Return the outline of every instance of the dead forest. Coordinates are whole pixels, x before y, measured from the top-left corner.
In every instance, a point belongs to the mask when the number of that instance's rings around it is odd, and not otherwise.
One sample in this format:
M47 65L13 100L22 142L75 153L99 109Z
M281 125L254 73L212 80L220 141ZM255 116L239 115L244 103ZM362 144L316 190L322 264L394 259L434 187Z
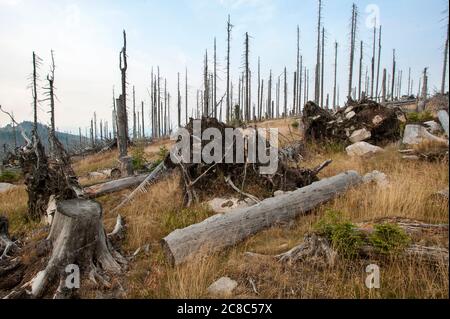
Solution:
M86 129L78 128L78 146L68 150L58 138L55 108L65 108L58 100L55 91L58 81L57 56L52 50L47 60L32 51L31 80L33 127L30 134L20 127L10 106L0 104L0 112L5 114L26 144L8 148L0 166L0 299L131 298L448 298L448 190L449 132L448 52L449 34L447 11L444 50L431 59L442 58L442 84L438 92L429 87L429 69L426 65L419 76L412 74L395 48L389 49L389 63L384 63L383 34L390 32L374 21L370 43L362 42L361 12L356 4L349 8L349 43L326 43L327 23L322 13L327 3L317 0L317 25L307 28L317 37L317 43L302 43L300 26L296 28L296 49L289 65L265 74L260 70L264 57L252 50L253 35L243 33L243 48L231 47L234 26L230 14L224 22L228 40L222 44L214 36L212 52L204 51L202 71L185 68L176 74L164 74L159 66L150 66L149 84L130 83L128 77L132 54L128 47L126 30L117 35L119 78L120 87L112 88L110 119L99 118L96 112L86 117ZM175 144L180 141L181 128L189 134L189 159L206 148L213 139L208 132L213 128L225 136L228 129L235 132L229 147L223 139L218 143L223 159L231 151L233 161L173 162ZM252 132L270 128L278 129L274 147L271 134L260 138L265 154L271 150L277 159L275 172L261 175L260 170L264 165L250 155ZM377 289L366 288L366 266L376 264L383 270L382 286ZM43 104L51 117L46 148L38 132L38 110ZM195 88L196 100L189 100L193 87L189 82L194 72L202 75L202 87ZM302 46L313 46L318 51L312 64L302 56ZM231 50L242 50L243 65L233 65L230 59ZM338 83L338 63L347 66L346 83ZM147 92L150 104L136 98L136 90ZM331 74L332 88L328 93L324 82ZM169 81L177 83L177 92L169 92ZM325 55L333 55L333 65L325 64ZM244 146L242 160L238 160L239 142ZM251 65L251 55L258 57L258 65ZM233 79L233 68L239 68L240 76ZM197 141L196 133L210 138Z

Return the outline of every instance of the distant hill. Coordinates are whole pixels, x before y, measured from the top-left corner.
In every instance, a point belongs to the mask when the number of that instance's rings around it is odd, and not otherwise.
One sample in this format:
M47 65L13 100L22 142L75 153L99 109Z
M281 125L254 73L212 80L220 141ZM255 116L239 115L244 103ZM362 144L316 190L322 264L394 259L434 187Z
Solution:
M0 160L5 154L5 149L10 150L14 149L15 143L14 131L12 126L10 124L0 129ZM57 132L56 135L61 142L68 151L70 151L76 147L79 147L79 137L75 135L59 132ZM45 148L48 149L48 137L49 127L45 125L38 123L38 133ZM33 123L28 121L20 123L20 125L24 130L30 137ZM25 145L25 141L22 136L18 127L16 127L16 140L17 146Z

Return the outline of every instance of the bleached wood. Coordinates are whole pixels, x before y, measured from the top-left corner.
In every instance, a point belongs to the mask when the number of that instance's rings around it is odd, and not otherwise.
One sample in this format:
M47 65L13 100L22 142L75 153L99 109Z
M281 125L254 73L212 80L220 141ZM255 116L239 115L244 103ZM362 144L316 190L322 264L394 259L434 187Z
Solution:
M200 223L192 225L186 228L175 230L162 240L162 244L166 257L172 264L177 265L200 253L206 253L220 250L233 245L262 230L277 224L287 222L309 211L319 205L345 192L351 187L362 183L362 178L356 171L349 171L315 183L288 194L265 200L256 205L246 208L237 209L224 215L220 214L211 217Z

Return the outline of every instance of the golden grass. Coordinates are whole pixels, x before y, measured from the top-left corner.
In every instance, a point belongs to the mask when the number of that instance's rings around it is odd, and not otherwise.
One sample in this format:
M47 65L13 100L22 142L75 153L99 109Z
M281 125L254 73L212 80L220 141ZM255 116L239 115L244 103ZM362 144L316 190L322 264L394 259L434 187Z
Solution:
M372 185L361 186L299 218L288 225L274 227L256 234L242 243L219 254L197 259L177 267L172 267L166 262L159 241L172 231L203 220L213 213L200 204L188 209L184 209L179 177L173 175L152 186L149 190L121 209L120 214L127 219L127 237L123 247L126 254L131 254L138 248L148 245L148 252L142 251L130 265L122 281L128 298L208 298L207 287L219 277L228 276L240 283L233 297L242 298L448 298L448 269L444 267L434 267L415 261L400 259L370 260L340 260L330 267L323 267L306 263L296 266L287 267L268 259L245 259L242 252L250 251L270 255L286 251L302 242L304 235L312 230L314 225L328 209L340 211L349 220L356 222L392 216L406 217L433 223L448 223L448 204L432 198L432 194L448 186L449 176L447 164L438 162L403 161L394 144L387 147L385 152L369 158L350 158L337 147L313 147L302 166L313 167L327 159L332 158L334 163L322 172L321 178L332 176L347 170L355 170L362 174L377 170L386 173L391 185L385 189ZM4 211L11 220L13 232L26 232L27 228L14 217L23 215L26 210L26 195L22 188L0 196L0 212ZM78 172L86 172L108 166L116 158L116 154L110 153L87 158L76 164ZM100 198L105 211L104 220L107 229L112 230L116 216L109 213L130 190ZM365 287L365 267L371 263L377 263L381 269L381 289L370 290ZM146 154L153 156L165 142L161 141L158 145L146 148ZM279 120L278 126L288 125L292 120ZM255 293L250 281L254 281L257 293Z
M116 151L110 151L92 155L83 158L75 162L73 165L75 172L78 176L83 176L91 172L100 171L98 170L112 168L117 166L117 156L118 156Z

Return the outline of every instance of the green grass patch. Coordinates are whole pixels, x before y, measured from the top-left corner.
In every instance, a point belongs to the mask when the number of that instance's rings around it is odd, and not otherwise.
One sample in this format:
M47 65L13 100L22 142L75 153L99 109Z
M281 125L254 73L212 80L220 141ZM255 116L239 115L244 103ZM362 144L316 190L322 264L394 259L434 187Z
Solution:
M19 181L22 177L20 173L18 173L10 171L3 171L0 175L0 182L3 183L15 183Z
M407 121L409 124L416 123L421 123L434 120L434 116L428 111L425 111L421 112L415 112L407 113Z

